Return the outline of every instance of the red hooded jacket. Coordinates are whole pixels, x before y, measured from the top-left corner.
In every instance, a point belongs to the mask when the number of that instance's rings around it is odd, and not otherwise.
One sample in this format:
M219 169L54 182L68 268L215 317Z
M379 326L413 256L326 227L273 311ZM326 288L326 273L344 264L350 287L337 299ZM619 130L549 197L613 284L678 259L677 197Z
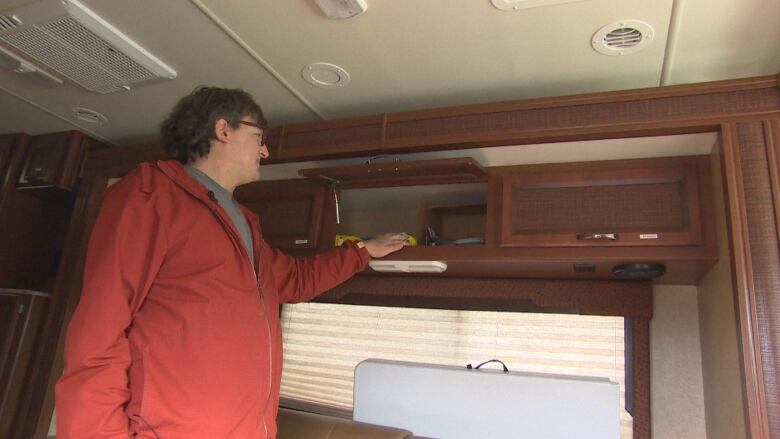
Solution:
M370 258L367 251L350 243L310 260L291 258L263 242L257 216L243 208L252 232L255 265L251 263L242 240L226 211L208 197L206 188L190 177L182 165L175 161L142 164L108 190L89 243L81 299L69 327L65 347L65 370L56 387L57 435L59 439L117 438L194 439L244 439L275 438L282 356L279 304L305 301L362 271Z

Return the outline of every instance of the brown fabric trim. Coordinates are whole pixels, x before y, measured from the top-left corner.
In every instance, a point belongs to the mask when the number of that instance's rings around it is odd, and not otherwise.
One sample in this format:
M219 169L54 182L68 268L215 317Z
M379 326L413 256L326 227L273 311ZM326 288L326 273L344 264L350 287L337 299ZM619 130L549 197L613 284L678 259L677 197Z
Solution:
M635 318L631 320L632 326L632 340L633 346L632 355L633 405L633 439L651 439L650 398L650 343L649 318Z
M777 324L780 307L778 292L780 288L780 277L777 272L780 265L780 254L770 171L767 149L771 147L766 136L765 125L759 122L737 123L737 135L741 160L742 176L745 197L744 204L753 280L755 316L757 322L758 340L758 348L763 376L763 410L768 416L769 437L780 437L780 416L773 416L780 412L780 398L778 398L778 378L780 374L780 328Z
M487 279L463 278L402 277L366 276L356 277L320 296L317 300L321 302L432 308L551 312L568 312L589 315L640 317L648 319L652 317L652 282L583 280Z

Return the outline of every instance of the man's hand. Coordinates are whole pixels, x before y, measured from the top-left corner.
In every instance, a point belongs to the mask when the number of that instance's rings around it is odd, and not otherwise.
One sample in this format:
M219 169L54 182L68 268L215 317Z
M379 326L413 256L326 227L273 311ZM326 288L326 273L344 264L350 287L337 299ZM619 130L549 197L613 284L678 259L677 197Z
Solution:
M408 235L405 233L387 233L368 240L364 241L365 247L372 258L380 258L401 249L403 246L408 244Z

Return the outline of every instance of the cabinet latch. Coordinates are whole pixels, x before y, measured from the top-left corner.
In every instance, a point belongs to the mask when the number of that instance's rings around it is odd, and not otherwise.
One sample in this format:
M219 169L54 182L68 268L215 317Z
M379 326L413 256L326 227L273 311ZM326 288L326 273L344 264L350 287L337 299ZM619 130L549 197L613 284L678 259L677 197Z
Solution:
M619 234L615 233L589 233L587 234L577 234L577 240L619 240Z

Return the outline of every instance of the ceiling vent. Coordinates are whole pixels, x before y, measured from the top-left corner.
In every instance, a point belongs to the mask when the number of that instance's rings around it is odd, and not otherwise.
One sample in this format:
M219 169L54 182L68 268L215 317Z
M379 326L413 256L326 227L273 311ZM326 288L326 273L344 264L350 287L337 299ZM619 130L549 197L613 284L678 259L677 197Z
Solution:
M109 93L128 89L132 86L162 78L172 79L177 76L175 72L111 25L75 0L43 0L8 11L3 12L2 17L14 17L16 25L10 28L0 27L0 42L24 57L31 59L48 69L65 77L88 90L100 93Z
M648 24L638 20L623 20L603 27L596 32L593 37L591 42L594 49L600 53L612 56L623 55L637 52L651 43L654 36L654 29Z
M317 62L305 67L301 72L302 76L307 82L316 87L329 89L343 87L350 83L351 78L348 72L344 69L334 64Z
M16 73L35 80L40 85L62 85L63 81L59 78L49 73L44 69L27 60L23 59L14 53L0 46L0 68L6 68L11 70Z
M94 110L88 108L82 107L73 107L71 111L72 116L76 119L83 122L92 124L96 124L102 126L108 124L108 119L102 114Z
M0 15L0 31L10 30L16 27L21 24L20 20L16 17L9 15Z

